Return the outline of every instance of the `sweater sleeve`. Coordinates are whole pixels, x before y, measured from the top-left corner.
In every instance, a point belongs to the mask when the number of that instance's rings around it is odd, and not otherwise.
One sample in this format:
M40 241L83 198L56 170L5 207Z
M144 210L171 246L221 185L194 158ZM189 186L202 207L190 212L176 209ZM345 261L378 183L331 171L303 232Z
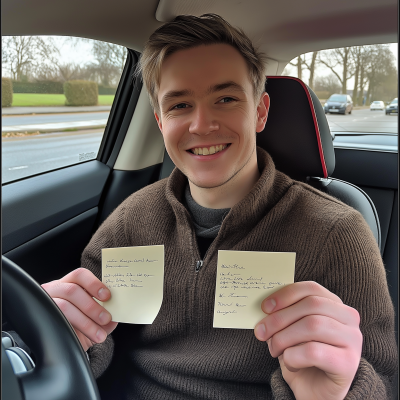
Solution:
M124 221L125 209L123 204L114 211L100 227L94 235L82 254L81 261L81 266L90 270L100 281L102 277L101 268L101 249L105 248L122 247L129 245L126 239ZM96 379L102 375L111 362L114 348L114 342L111 333L103 343L95 344L88 350L89 359L93 374Z
M328 235L317 262L316 271L322 271L313 279L332 292L339 296L344 304L356 309L360 315L360 329L363 335L363 343L361 359L357 372L345 400L386 400L393 399L393 388L397 371L397 347L394 331L394 310L387 284L385 268L375 239L370 229L361 215L356 210L351 210L342 214L333 226ZM271 375L271 385L274 395L274 399L295 399L293 393L285 381L279 368Z

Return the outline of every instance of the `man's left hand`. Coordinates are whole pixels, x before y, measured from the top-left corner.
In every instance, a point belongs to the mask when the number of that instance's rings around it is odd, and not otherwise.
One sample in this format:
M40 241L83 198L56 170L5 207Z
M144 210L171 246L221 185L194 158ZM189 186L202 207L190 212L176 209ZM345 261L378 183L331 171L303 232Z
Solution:
M359 314L355 309L345 305L340 298L316 282L306 281L288 285L266 298L262 304L262 309L267 315L255 328L255 335L259 341L267 341L271 355L279 359L283 377L293 392L297 400L343 400L348 392L358 368L361 356L362 344L362 334L359 328L360 319Z

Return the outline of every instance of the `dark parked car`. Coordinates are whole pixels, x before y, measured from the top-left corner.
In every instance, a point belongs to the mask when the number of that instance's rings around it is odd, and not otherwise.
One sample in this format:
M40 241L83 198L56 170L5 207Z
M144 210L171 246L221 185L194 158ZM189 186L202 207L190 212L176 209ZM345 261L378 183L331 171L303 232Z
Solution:
M398 100L396 97L386 108L386 115L389 115L393 113L398 113Z
M349 95L339 94L334 94L330 96L330 97L325 103L324 107L325 111L325 113L331 113L346 114L351 114L353 107L353 103L352 99Z

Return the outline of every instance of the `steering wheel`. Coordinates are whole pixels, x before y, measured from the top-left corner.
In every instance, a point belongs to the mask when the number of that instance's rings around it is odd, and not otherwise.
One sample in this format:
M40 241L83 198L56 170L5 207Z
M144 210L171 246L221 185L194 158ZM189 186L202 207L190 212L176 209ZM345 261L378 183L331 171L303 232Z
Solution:
M13 329L18 333L31 350L35 357L35 367L31 370L17 376L14 372L2 344L2 398L6 400L74 400L78 399L93 400L100 400L98 389L85 354L71 325L50 297L33 278L6 257L2 256L2 285L3 309Z

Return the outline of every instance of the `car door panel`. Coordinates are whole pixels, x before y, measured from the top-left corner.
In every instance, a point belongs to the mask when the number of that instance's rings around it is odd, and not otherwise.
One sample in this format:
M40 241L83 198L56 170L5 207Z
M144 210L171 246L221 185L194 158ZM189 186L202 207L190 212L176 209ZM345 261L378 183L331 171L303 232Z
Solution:
M20 266L40 284L57 279L65 275L74 269L79 267L81 254L83 250L89 241L93 233L98 213L98 206L84 212L46 232L4 254L8 258Z
M380 220L382 240L382 256L387 275L387 280L390 294L394 305L396 316L398 315L398 221L398 174L397 169L398 157L398 153L335 148L336 165L333 177L345 180L358 186L368 194L374 203ZM398 331L398 323L396 317L395 326L396 333Z
M98 206L102 192L110 172L110 168L97 160L50 172L3 186L3 252L7 252L88 210Z
M359 186L366 186L397 190L398 186L398 178L397 167L398 157L397 153L361 150L339 148L335 148L335 152L336 164L334 172L332 176L336 178L344 180Z

